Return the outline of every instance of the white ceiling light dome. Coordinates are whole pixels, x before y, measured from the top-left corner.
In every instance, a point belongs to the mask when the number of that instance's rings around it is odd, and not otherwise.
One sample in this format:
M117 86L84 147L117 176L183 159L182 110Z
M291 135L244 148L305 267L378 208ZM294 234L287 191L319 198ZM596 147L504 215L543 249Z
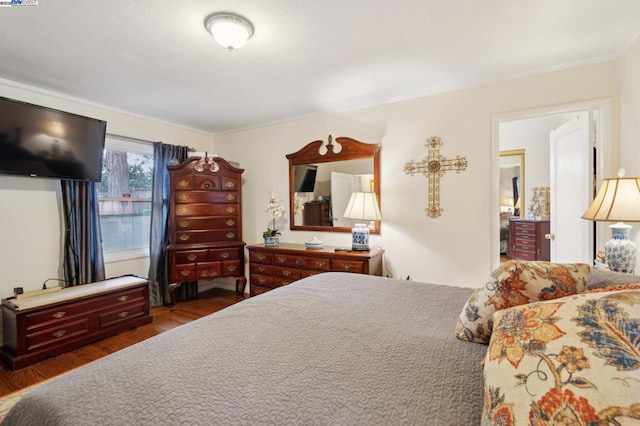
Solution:
M227 13L215 13L206 18L205 23L206 28L220 45L231 51L242 47L254 33L254 28L250 21L238 15Z

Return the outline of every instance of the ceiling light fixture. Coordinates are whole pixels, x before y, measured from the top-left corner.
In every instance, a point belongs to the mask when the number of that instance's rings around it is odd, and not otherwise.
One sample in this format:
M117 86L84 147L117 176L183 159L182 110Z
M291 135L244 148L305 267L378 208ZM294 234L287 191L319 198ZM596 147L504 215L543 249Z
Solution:
M205 23L206 28L220 45L231 51L242 47L246 42L254 34L254 27L248 20L238 15L227 13L216 13L206 18Z

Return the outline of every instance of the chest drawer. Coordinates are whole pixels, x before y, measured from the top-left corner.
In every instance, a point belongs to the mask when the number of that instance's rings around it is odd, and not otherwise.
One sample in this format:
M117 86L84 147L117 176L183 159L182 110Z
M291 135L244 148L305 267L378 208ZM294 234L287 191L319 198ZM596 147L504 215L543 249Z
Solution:
M231 248L227 249L209 249L209 259L213 261L214 260L220 260L224 261L229 260L237 260L241 258L241 252L242 248Z
M177 204L186 203L237 203L239 198L237 192L233 191L224 192L210 191L175 191L175 200Z
M26 337L26 350L30 351L39 349L39 348L50 345L56 345L84 334L89 333L90 329L89 320L86 316L82 318L79 318L74 321L69 321L54 325L56 326L46 328L36 332L27 334Z
M330 259L327 259L315 257L285 255L277 254L274 259L274 264L277 265L287 266L299 268L320 270L321 271L330 271Z
M222 229L237 228L239 224L237 218L233 217L184 217L176 221L176 231L185 230L194 230L217 229Z
M253 261L250 265L250 273L253 274L272 275L273 273L273 268L275 268L271 265L258 263L253 263Z
M335 272L343 272L364 273L364 262L355 260L331 259L331 270Z
M196 216L226 216L237 215L239 211L239 207L238 204L185 204L181 205L177 205L175 209L175 217Z
M112 326L113 325L124 322L134 317L145 315L145 303L139 303L135 304L130 304L124 305L116 309L112 309L99 313L99 327L103 328Z
M300 270L296 268L291 268L274 266L274 277L281 278L287 280L291 280L287 282L289 282L300 279Z
M255 263L269 264L273 264L274 262L274 258L273 254L269 253L259 252L250 251L250 262Z
M237 241L239 238L239 233L234 229L229 229L227 230L209 230L187 231L178 231L176 234L176 238L179 243L187 244L200 243L205 243L213 241Z
M208 250L193 250L191 251L176 251L175 256L176 263L181 264L194 263L199 262L203 262L208 260Z

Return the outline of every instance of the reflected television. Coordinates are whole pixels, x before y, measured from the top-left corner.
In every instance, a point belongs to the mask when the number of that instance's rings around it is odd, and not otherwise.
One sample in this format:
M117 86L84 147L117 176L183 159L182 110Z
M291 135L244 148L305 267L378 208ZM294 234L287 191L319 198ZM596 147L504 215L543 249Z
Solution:
M38 177L91 181L100 182L106 131L106 121L96 119L6 98L0 96L0 173Z

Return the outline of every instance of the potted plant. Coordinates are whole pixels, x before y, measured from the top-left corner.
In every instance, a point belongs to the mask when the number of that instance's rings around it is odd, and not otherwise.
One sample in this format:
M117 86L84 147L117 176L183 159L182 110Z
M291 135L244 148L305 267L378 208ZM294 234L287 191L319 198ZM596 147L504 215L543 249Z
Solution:
M275 195L272 190L269 195L269 200L265 211L269 213L272 219L272 228L268 227L266 231L263 232L263 236L265 243L265 247L277 247L279 243L279 235L281 235L280 231L276 227L276 219L281 217L284 212L284 208L282 205L282 198Z

